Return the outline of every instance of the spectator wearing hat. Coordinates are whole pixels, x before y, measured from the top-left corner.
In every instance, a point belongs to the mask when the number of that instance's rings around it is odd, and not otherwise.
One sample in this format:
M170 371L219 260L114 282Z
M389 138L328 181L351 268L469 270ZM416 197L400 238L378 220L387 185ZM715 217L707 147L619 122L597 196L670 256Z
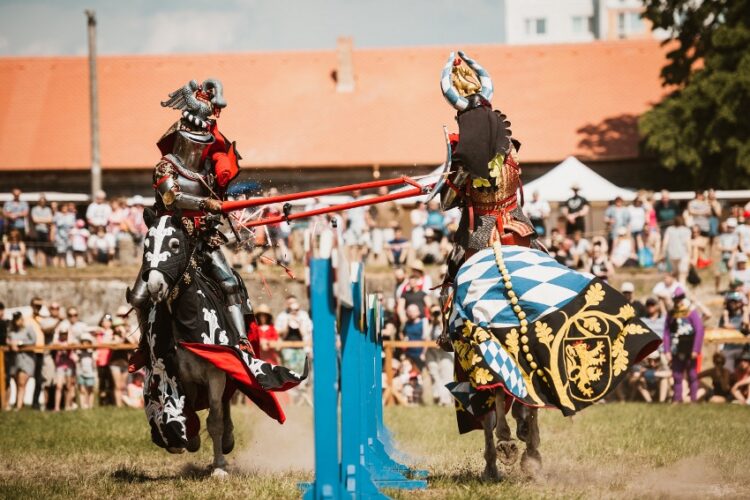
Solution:
M629 304L633 307L635 311L636 317L642 317L646 316L646 310L643 304L639 301L634 299L635 288L632 282L627 281L622 283L620 290L623 295Z
M18 348L36 345L37 339L37 335L35 330L26 320L21 312L15 312L12 317L8 333L8 344L13 355L10 365L10 374L14 379L16 386L16 410L20 410L23 406L26 386L29 379L34 375L35 367L35 363L34 354L30 352L20 352Z
M273 317L270 309L267 304L260 304L254 311L256 321L251 323L249 338L257 338L260 346L258 355L260 359L275 365L279 365L280 361L279 354L276 346L280 338L273 322Z
M589 211L589 201L580 195L580 185L575 183L570 187L574 195L566 200L562 208L562 212L566 220L566 235L572 235L577 229L585 234L585 218Z
M91 228L104 227L106 228L109 223L112 212L112 208L106 200L106 193L100 189L95 195L95 199L88 207L86 211L86 221Z
M691 253L691 231L685 226L683 218L679 215L675 217L674 225L667 228L663 239L661 260L666 261L668 268L675 274L681 283L685 283L689 269L689 261Z
M433 284L431 276L425 272L425 267L423 263L419 260L413 260L409 266L409 270L411 274L415 274L418 276L419 286L424 292L429 294L430 291L433 286Z
M666 317L663 340L663 348L666 357L672 368L674 381L673 392L673 401L679 403L683 402L683 382L686 373L688 379L690 398L693 402L697 401L698 393L697 363L702 350L704 334L704 327L700 313L687 298L682 288L677 288L673 295L673 306Z
M410 246L409 240L404 237L402 229L400 226L396 226L393 231L393 238L388 241L385 246L387 259L390 265L397 267L405 264Z
M445 255L445 248L441 245L441 241L446 239L439 240L435 231L431 228L427 228L424 233L425 243L420 247L416 249L416 258L425 264L438 264L444 261Z
M716 264L715 283L715 289L716 293L720 293L721 281L722 276L727 275L731 270L736 256L739 249L739 237L736 231L737 227L737 218L731 217L724 222L720 224L720 232L718 238L718 242L720 257Z

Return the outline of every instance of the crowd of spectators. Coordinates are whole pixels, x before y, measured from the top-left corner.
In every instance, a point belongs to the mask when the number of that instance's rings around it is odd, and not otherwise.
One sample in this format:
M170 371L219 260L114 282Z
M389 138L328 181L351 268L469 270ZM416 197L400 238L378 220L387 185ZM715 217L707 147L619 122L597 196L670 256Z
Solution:
M136 195L129 202L124 198L107 199L103 190L97 193L94 200L82 211L72 202L48 202L43 194L33 207L21 199L21 189L12 189L12 199L4 203L0 225L0 232L3 236L3 246L0 261L0 268L6 269L12 274L26 274L27 263L41 269L48 266L63 267L83 267L92 263L111 265L118 259L132 261L147 230L143 217L144 202L142 197Z
M654 401L698 399L747 401L750 378L750 355L743 344L726 344L712 357L710 369L702 371L703 332L707 326L734 329L741 335L750 335L750 270L747 263L750 250L750 206L722 207L713 191L699 192L683 206L663 190L658 197L640 192L631 200L616 199L602 212L604 230L598 233L587 227L595 213L575 184L570 198L559 207L557 219L549 203L533 192L523 208L551 255L563 264L607 280L621 281L621 270L652 269L642 275L645 282L659 281L641 291L643 302L632 300L639 317L664 338L663 348L631 372L615 398ZM390 371L384 397L409 406L430 400L439 405L453 404L445 385L452 380L452 356L431 344L442 332L435 279L443 274L460 214L457 210L442 212L436 200L408 209L394 202L361 207L336 215L322 215L290 224L282 221L255 232L251 249L230 253L232 264L250 271L275 260L285 265L302 261L313 233L319 246L331 246L337 232L351 259L362 259L371 265L391 267L395 288L381 293L386 314L384 336L393 340L425 341L407 349L397 350L385 372ZM130 240L137 249L146 229L142 218L143 202L136 197L129 205L122 200L107 201L103 192L87 207L85 218L77 219L75 206L48 206L42 198L31 211L15 189L14 199L4 205L6 236L2 261L11 271L22 272L24 259L38 265L84 265L90 262L110 262L118 257L118 241ZM265 305L256 306L258 324L253 327L261 343L260 356L273 363L282 363L300 372L312 333L312 322L296 297L288 296L283 309L275 314ZM67 397L75 391L85 393L89 375L71 375L86 356L73 352L69 357L45 355L47 369L41 389L55 390L48 400L51 407L69 407ZM106 363L100 366L98 349L92 354L97 366L96 380L113 389L103 400L126 405L132 378L123 370L127 353L112 352ZM70 338L50 327L29 328L29 321L13 317L8 338L24 342ZM707 276L713 276L717 301L723 305L719 315L696 297L695 287ZM87 330L94 344L124 329L117 319L104 315L100 325ZM38 354L26 359L19 354L15 378L18 385L26 383L24 376L43 379L20 368L39 370ZM273 205L263 208L263 217L284 214L285 207ZM637 293L633 283L624 282L620 290L631 299ZM278 341L300 341L299 346L278 349ZM322 200L314 199L305 209L324 208ZM55 253L46 254L47 243L53 243ZM303 389L295 399L309 399ZM274 253L274 259L264 259L266 252ZM363 198L362 193L354 192L354 200ZM82 340L79 331L72 338Z

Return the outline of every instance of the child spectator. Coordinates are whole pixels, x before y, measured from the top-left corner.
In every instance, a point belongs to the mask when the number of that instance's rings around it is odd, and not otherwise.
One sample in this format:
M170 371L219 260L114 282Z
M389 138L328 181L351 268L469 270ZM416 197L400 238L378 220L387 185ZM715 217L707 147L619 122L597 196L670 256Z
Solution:
M60 412L64 392L64 406L65 410L69 410L73 409L73 403L75 395L76 375L75 371L77 358L75 352L70 350L59 350L54 354L55 372L55 390L54 411ZM71 326L69 322L63 321L58 327L53 340L53 344L65 346L74 343L70 332Z
M105 228L100 226L96 230L95 234L91 235L88 241L88 247L91 253L91 257L93 261L101 264L110 265L112 264L116 248L115 236L112 234L107 232Z
M279 354L275 344L279 341L279 335L274 325L272 315L269 307L265 304L261 304L256 308L255 313L256 322L251 323L250 332L250 337L258 339L260 347L259 358L274 365L279 365L280 361Z
M668 314L665 324L663 343L663 347L667 360L671 364L674 382L673 393L673 401L679 403L683 402L683 381L686 372L687 374L691 401L696 402L698 393L697 363L702 349L704 333L704 328L700 313L686 297L683 288L677 288L673 296L673 307Z
M7 239L4 244L3 261L7 260L9 265L10 274L16 274L25 275L26 273L24 263L26 252L26 246L22 238L21 230L14 228L10 232Z
M143 408L144 403L143 398L144 374L140 371L131 374L127 385L126 392L122 397L123 402L129 407L134 408Z
M90 236L90 232L85 228L85 222L81 219L77 220L74 228L69 232L70 245L73 253L75 267L86 267L86 258L88 250L88 240Z
M609 276L614 273L614 269L603 248L601 243L597 241L593 245L593 252L589 268L589 272L598 278L602 279L603 281L607 281Z
M78 357L76 367L77 380L79 393L79 406L83 409L89 409L93 408L94 398L94 390L96 383L96 364L94 358L94 350L89 348L80 350L76 353ZM80 336L79 342L85 346L91 346L94 342L93 338L90 334L86 333Z

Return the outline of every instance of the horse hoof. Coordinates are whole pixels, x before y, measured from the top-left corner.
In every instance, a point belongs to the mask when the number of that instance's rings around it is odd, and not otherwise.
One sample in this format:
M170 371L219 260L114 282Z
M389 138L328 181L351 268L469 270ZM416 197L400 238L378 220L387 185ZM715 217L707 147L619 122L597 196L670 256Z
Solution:
M196 452L200 449L201 443L201 439L199 434L198 434L188 440L187 445L186 447L187 451L192 453Z
M497 445L498 458L503 465L508 466L515 464L518 459L519 452L518 447L516 443L512 441L499 441Z
M228 477L228 474L224 469L217 467L212 471L211 476L212 478L225 479Z
M534 477L542 470L542 465L541 456L533 456L527 453L524 453L521 459L521 468L526 475L530 478Z
M488 464L485 469L482 475L482 480L486 482L496 482L500 480L500 474L496 466Z
M186 451L185 448L169 447L165 449L172 454L181 454L185 452Z
M223 438L222 441L222 453L225 455L229 454L234 449L235 443L233 433L228 436Z

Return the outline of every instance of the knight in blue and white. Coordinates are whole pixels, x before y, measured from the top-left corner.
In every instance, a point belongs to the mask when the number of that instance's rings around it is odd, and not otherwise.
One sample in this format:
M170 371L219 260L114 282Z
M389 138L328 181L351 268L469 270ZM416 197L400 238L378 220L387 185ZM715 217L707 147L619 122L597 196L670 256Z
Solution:
M439 186L443 209L458 207L463 211L443 291L448 336L441 345L454 351L456 381L449 386L456 400L460 433L483 428L482 418L495 408L496 395L502 390L506 412L515 401L514 415L519 422L525 418L517 407L557 407L568 416L605 396L625 377L628 367L655 350L660 338L640 322L625 298L601 280L563 266L548 255L527 218L522 214L521 172L517 157L520 143L513 138L506 117L489 105L494 89L488 71L460 51L457 57L451 53L440 77L443 96L457 111L459 134L451 138L444 185Z

